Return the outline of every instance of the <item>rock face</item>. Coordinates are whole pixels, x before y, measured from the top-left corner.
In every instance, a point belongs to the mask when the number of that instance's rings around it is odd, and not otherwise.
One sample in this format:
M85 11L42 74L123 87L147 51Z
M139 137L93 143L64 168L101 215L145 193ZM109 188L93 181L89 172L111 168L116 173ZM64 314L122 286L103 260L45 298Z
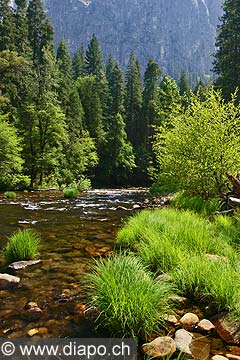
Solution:
M63 36L68 42L71 54L80 48L81 43L88 44L94 32L99 40L105 57L110 53L118 60L121 66L125 69L131 50L135 52L141 64L145 67L150 58L156 59L164 72L167 71L171 76L178 77L181 70L186 70L192 73L209 74L212 67L212 60L211 55L214 51L216 27L221 10L221 4L223 0L144 0L111 0L107 1L99 0L44 0L44 2L56 33L56 44Z

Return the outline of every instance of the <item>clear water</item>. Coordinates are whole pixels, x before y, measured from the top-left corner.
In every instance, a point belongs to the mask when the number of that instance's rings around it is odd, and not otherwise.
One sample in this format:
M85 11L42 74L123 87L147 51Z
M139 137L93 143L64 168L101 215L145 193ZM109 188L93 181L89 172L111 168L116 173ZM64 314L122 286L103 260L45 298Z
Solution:
M13 290L0 290L0 337L25 337L30 329L44 327L49 330L42 337L57 337L92 336L92 322L77 316L74 312L75 306L86 302L86 292L83 284L79 284L93 262L92 258L86 250L90 245L94 249L100 249L104 247L113 247L116 233L128 216L135 212L116 209L119 206L131 209L134 204L144 199L147 192L143 189L130 189L128 190L93 190L83 194L75 200L64 199L62 192L50 191L18 193L16 201L7 200L0 193L0 251L4 248L8 236L19 229L30 228L37 230L41 236L40 256L42 260L42 266L20 274L21 280L21 286ZM23 308L27 301L35 301L43 311L39 320L25 319ZM67 302L62 295L65 292L69 297ZM1 254L0 259L1 265L3 265L3 259Z

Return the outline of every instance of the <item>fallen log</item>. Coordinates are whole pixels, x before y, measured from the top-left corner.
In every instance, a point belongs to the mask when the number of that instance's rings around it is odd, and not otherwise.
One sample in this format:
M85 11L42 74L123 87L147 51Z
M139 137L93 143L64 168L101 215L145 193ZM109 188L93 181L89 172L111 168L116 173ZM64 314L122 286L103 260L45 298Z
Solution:
M237 196L240 196L240 175L239 173L236 177L232 175L233 174L227 172L226 174L229 180L233 186L233 191L232 189L231 194L233 194Z

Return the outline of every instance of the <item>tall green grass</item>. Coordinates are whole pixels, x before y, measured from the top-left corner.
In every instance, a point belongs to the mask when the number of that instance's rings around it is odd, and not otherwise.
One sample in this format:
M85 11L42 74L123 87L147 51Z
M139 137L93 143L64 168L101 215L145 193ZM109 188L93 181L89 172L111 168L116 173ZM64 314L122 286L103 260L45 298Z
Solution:
M144 211L132 217L123 229L117 235L117 246L130 248L152 271L159 273L166 272L170 273L177 287L185 296L204 301L212 301L221 310L235 311L239 317L240 282L238 274L240 270L240 260L238 243L239 239L239 230L238 219L226 220L223 216L216 218L215 222L211 222L197 214L189 211L180 211L176 209L167 208L160 210ZM219 255L213 259L209 259L207 254Z
M191 210L195 212L199 213L205 216L211 215L213 213L222 209L224 204L223 200L222 200L218 198L211 198L206 200L199 196L191 196L184 191L180 191L182 192L177 192L173 197L171 201L171 205L179 209L187 210Z
M167 283L154 281L152 275L141 263L138 259L130 255L118 255L105 262L101 260L97 263L92 273L88 274L87 280L90 285L90 293L92 297L91 305L96 306L100 312L98 320L98 324L105 327L112 336L141 336L143 337L153 331L158 331L160 325L164 322L163 318L167 311L169 311L170 303L169 298L172 293L172 285Z
M11 191L8 191L4 193L4 196L7 198L12 199L16 199L16 195L17 196L15 192Z
M6 263L9 264L17 261L34 259L38 255L39 243L39 235L35 232L31 230L22 230L24 231L19 231L11 236L8 241L3 253Z

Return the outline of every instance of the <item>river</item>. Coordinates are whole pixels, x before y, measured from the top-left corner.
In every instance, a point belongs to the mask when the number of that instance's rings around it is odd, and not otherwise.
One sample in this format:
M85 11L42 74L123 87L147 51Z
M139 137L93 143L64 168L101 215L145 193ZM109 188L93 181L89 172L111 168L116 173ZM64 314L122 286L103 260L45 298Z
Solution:
M18 289L6 290L0 290L0 337L7 337L11 338L26 337L29 330L36 328L43 328L42 337L84 337L93 336L92 322L76 314L76 306L86 303L86 285L82 282L84 275L89 269L93 262L93 255L105 254L107 256L111 251L117 231L128 217L135 212L121 209L121 206L131 210L135 203L143 201L146 195L146 189L122 189L120 190L92 190L84 193L74 200L65 199L62 192L54 191L40 191L24 193L18 193L16 200L7 200L0 193L0 251L4 248L8 236L19 229L30 228L38 231L41 236L40 257L42 261L41 266L18 274L21 279L21 284ZM25 304L29 301L36 302L42 312L38 319L26 317ZM0 260L3 267L3 258L1 254Z

